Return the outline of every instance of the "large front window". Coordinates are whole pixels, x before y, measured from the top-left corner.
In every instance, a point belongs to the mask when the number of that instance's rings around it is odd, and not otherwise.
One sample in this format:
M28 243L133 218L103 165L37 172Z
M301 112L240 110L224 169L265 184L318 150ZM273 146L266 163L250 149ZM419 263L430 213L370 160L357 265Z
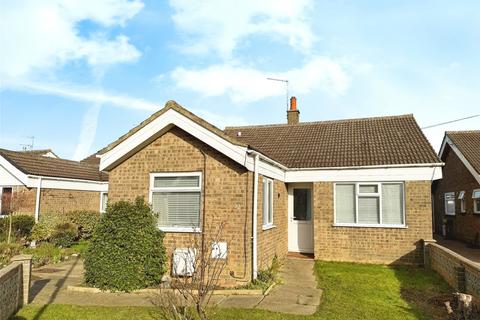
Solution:
M153 211L158 213L158 224L159 228L165 231L197 231L200 226L200 211L201 189L201 172L194 172L192 173L157 173L151 174L150 183L150 199Z
M403 183L392 183L337 183L335 186L335 225L360 226L376 226L399 227L405 225L404 212L404 187Z

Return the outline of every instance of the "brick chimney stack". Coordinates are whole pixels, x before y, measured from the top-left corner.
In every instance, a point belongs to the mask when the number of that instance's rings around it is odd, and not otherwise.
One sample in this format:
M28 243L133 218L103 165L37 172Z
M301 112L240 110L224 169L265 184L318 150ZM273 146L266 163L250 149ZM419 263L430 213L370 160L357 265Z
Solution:
M298 109L297 108L297 102L296 97L292 96L290 99L290 107L288 111L287 112L287 123L290 124L298 124L299 122L299 115L300 113Z

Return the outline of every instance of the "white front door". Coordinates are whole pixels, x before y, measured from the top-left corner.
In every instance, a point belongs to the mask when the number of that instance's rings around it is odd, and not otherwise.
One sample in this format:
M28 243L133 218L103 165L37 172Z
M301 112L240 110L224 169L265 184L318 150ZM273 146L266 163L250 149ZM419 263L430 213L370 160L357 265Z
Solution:
M313 234L313 230L312 217L313 213L312 206L313 202L312 195L312 184L290 184L288 188L288 211L289 216L288 231L288 248L290 252L314 253Z

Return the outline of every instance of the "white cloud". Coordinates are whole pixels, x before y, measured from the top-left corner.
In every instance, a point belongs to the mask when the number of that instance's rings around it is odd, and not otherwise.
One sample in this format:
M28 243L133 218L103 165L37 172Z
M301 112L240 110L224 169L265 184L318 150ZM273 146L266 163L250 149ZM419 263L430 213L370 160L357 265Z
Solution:
M189 37L187 44L183 47L184 51L194 53L206 53L212 50L217 52L226 57L230 56L232 52L238 45L240 41L251 35L267 35L273 37L277 40L284 39L293 47L301 51L309 50L314 42L315 37L305 18L312 5L312 0L245 0L241 1L231 0L209 0L205 1L189 0L171 0L170 4L174 10L173 20L177 28Z
M203 69L192 70L179 67L172 72L171 76L178 87L194 91L206 97L223 95L228 94L234 102L243 103L257 101L264 98L284 94L284 85L265 79L268 77L288 79L291 85L290 89L295 94L305 94L317 90L321 90L332 96L344 95L350 84L350 79L341 64L331 59L321 57L317 57L301 67L278 73L271 73L257 69L225 64L214 65Z
M137 0L131 1L123 0L117 1L113 0L53 1L6 1L1 1L0 20L0 36L2 43L0 54L0 75L5 77L24 78L34 71L51 69L60 66L69 61L80 59L84 59L92 66L106 65L135 60L140 56L140 52L131 44L126 36L120 35L113 39L109 39L105 36L94 35L86 37L79 34L78 26L80 22L88 20L105 27L121 26L139 12L143 8L143 3Z
M97 103L104 103L125 108L152 111L156 111L162 107L144 99L136 98L125 95L109 93L94 88L57 84L51 84L28 82L18 82L16 83L9 83L9 88L20 90L36 92L74 99L74 100Z

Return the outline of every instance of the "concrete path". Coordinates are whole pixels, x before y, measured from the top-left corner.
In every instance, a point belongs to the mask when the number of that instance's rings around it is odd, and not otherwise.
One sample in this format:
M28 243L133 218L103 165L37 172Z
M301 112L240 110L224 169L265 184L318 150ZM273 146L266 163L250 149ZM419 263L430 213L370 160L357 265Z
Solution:
M441 245L472 261L480 266L480 249L476 248L472 248L470 247L466 244L462 242L455 240L447 240L440 237L436 237L435 239L439 245Z
M47 266L33 270L32 286L30 294L31 303L43 305L56 304L94 305L111 306L151 306L158 305L160 300L157 295L149 294L127 293L92 293L67 291L68 285L80 285L83 281L83 260L78 258L74 258L59 264ZM211 303L220 307L243 308L255 308L287 313L305 315L313 314L317 310L320 300L321 290L317 289L313 268L314 260L296 259L288 258L279 273L283 283L274 287L268 296L258 295L232 296L212 295Z
M304 315L310 315L315 313L320 303L321 294L321 290L317 288L317 282L314 273L314 260L287 258L281 270L280 277L283 283L274 287L270 293L262 300L256 308L285 313Z

